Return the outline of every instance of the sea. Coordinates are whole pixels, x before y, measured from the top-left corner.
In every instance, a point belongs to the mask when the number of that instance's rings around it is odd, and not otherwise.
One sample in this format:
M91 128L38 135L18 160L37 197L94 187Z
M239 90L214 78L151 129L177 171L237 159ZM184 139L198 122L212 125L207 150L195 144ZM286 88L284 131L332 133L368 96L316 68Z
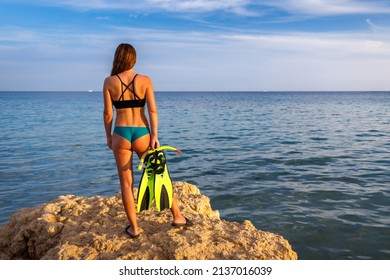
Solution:
M211 201L212 208L219 211L222 219L239 222L249 220L259 229L279 234L288 240L301 260L390 260L390 92L156 92L159 116L159 129L160 143L182 149L182 154L166 152L172 181L185 181L196 185ZM102 92L0 92L0 224L5 225L14 213L22 208L31 207L56 199L60 195L73 194L81 196L112 196L121 191L112 151L107 148L102 115L103 105ZM136 187L142 172L135 170ZM135 158L134 167L140 162Z

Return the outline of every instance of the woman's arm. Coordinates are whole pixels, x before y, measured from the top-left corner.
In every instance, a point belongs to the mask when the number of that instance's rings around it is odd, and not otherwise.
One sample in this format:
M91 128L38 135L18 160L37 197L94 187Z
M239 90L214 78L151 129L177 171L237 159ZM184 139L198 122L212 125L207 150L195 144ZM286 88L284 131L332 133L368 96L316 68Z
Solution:
M161 145L160 144L158 140L158 116L157 109L154 92L153 85L151 79L147 77L147 85L145 97L146 99L149 117L151 133L150 143L150 147L153 149L157 148Z
M112 136L111 131L112 127L113 115L113 107L110 93L109 92L109 85L108 87L109 82L109 78L108 78L104 81L103 92L104 104L103 117L106 135L107 140L107 144L110 149L112 149Z

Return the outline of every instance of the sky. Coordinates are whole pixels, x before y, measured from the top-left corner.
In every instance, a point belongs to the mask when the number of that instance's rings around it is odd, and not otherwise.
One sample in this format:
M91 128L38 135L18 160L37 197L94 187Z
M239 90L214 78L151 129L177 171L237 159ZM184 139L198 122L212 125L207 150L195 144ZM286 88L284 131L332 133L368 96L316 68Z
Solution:
M45 0L0 0L0 91L80 91L88 90L101 91L104 79L110 74L113 56L117 45L124 42L132 44L137 50L136 72L149 76L152 80L156 91L379 91L390 90L390 0L384 0L220 0Z

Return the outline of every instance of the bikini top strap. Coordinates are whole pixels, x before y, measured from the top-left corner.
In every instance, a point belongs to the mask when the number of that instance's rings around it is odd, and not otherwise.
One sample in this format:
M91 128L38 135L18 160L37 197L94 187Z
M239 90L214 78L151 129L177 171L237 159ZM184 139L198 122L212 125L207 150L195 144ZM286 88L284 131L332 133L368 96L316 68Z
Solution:
M135 99L141 100L140 99L136 93L135 90L135 78L139 75L137 74L136 74L133 79L131 83L133 83L133 91L132 91L135 97Z
M126 89L124 90L123 91L123 86L124 84L119 75L117 73L116 77L117 76L121 83L121 89L122 93L118 100L123 100L123 95Z
M140 99L135 92L135 78L139 75L137 74L135 75L130 83L127 85L122 81L118 74L115 76L117 76L121 83L121 87L122 93L119 99L117 100L124 100L124 99L123 95L125 91L129 89L134 95L135 97L135 99ZM131 90L130 86L132 85L133 83L133 90ZM127 86L125 87L127 88L123 89L123 85Z

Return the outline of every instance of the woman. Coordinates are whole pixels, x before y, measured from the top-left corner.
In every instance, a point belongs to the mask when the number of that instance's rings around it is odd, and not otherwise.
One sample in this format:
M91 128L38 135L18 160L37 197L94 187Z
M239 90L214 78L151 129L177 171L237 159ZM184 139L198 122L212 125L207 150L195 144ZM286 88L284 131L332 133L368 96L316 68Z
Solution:
M141 157L143 153L152 148L156 148L160 146L158 139L158 117L156 104L152 82L149 77L136 74L133 68L136 62L136 50L129 44L120 44L117 48L114 57L111 75L105 79L103 88L104 104L104 122L108 147L113 150L119 176L123 203L130 225L125 228L125 231L131 239L139 236L139 231L136 216L136 211L133 190L133 151L137 153L138 157ZM190 221L185 218L181 213L178 207L176 199L173 198L171 211L173 215L172 226L190 225ZM116 118L113 134L111 134L114 113L113 106L116 108ZM150 126L145 114L145 104L147 104Z

